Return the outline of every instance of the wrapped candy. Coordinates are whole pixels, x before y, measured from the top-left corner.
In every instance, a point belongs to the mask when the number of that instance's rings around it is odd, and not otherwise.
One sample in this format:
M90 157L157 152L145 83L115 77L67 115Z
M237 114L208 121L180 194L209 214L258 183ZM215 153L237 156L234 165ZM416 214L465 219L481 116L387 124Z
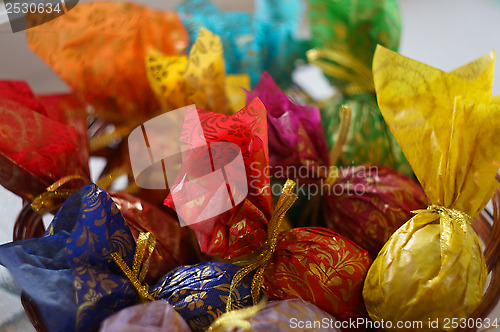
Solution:
M302 3L297 0L278 1L268 0L259 0L255 2L256 9L254 14L230 11L224 12L208 0L188 0L181 3L176 9L189 32L191 42L192 44L203 26L221 37L224 50L225 69L229 74L246 74L250 76L252 85L256 84L263 70L270 71L280 84L289 85L294 61L297 57L304 54L306 48L295 39L300 23L299 19L303 9Z
M153 49L149 50L145 58L146 62L146 73L151 87L163 108L167 110L173 110L193 103L198 107L209 110L224 113L232 113L245 105L245 94L241 87L249 89L249 81L247 75L226 75L224 68L223 47L219 37L206 29L201 28L194 44L189 53L189 57L182 55L166 55L159 51Z
M328 314L314 305L299 299L291 299L280 301L271 301L264 305L259 304L252 307L232 312L223 315L214 322L208 331L211 332L241 332L250 330L258 332L277 331L275 332L293 331L298 328L302 331L317 331L320 329L323 331L338 331L334 328L336 320Z
M167 272L180 265L193 264L199 261L199 250L193 240L194 237L188 227L181 227L174 213L167 213L167 208L161 209L150 204L140 199L125 193L118 192L116 193L110 193L111 197L118 207L136 241L142 232L149 232L156 238L156 245L150 259L147 274L146 283L155 282Z
M281 300L299 298L311 303L341 320L353 319L366 317L366 312L361 294L364 279L371 262L368 253L354 243L338 234L322 227L303 227L281 233L277 242L275 253L263 271L264 276L262 285L263 293L270 299L277 299Z
M171 193L165 202L179 213L179 201L174 200L172 193L180 196L184 195L190 218L199 222L187 225L195 230L202 252L233 261L245 267L236 273L230 287L234 290L248 274L257 269L256 278L252 283L252 297L255 303L260 295L260 286L263 282L264 295L274 299L301 298L314 304L336 317L343 319L366 316L361 294L362 283L371 261L368 253L350 241L327 229L317 228L296 229L278 234L283 216L296 199L291 182L285 184L283 193L271 215L270 210L269 174L264 170L268 167L266 115L264 107L258 99L254 99L249 105L231 117L197 110L201 125L191 119L185 120L182 138L188 152L191 146L200 144L200 136L204 136L211 146L220 141L235 143L240 147L246 172L245 178L229 177L232 181L247 180L248 193L245 199L227 212L217 213L221 202L209 199L217 195L203 191L204 195L197 199L190 195L191 181L195 174L190 173L204 160L197 154L184 156L178 176L178 181L171 186ZM216 150L213 155L218 156L216 165L224 165L225 150ZM200 219L211 212L217 216L207 220ZM228 310L232 308L230 296L227 305ZM308 280L311 287L304 286L304 280ZM239 187L233 181L230 186ZM217 126L212 125L217 120Z
M401 27L400 15L396 0L327 2L320 0L309 0L312 41L313 46L318 48L308 52L308 60L321 67L333 85L337 87L342 95L338 105L330 105L322 110L322 120L329 148L333 146L337 135L340 121L340 105L348 105L353 111L353 123L349 132L350 144L345 146L339 161L339 165L346 166L369 164L384 165L410 176L411 170L400 148L386 125L377 105L371 69L373 54L378 43L396 50L399 43Z
M149 303L140 304L123 309L105 320L101 325L99 332L140 332L144 331L151 332L155 331L158 332L164 331L181 332L189 332L191 331L186 323L183 319L167 301L154 301Z
M190 266L183 266L176 268L160 279L156 285L152 287L151 294L155 299L168 301L174 308L186 321L192 331L205 331L216 318L223 314L226 310L226 304L229 293L231 281L240 267L232 264L216 262L205 262ZM240 308L251 305L252 301L250 293L250 275L231 293L233 308Z
M270 153L269 164L271 171L270 175L275 179L284 181L289 178L303 182L310 182L325 177L328 164L328 153L320 118L319 109L313 106L305 106L294 103L286 96L276 84L268 73L264 72L259 82L252 91L248 93L248 101L256 97L260 99L266 108L267 114L269 136L269 149Z
M414 181L395 171L383 166L359 166L340 169L338 178L327 190L328 194L323 197L323 208L324 218L328 228L345 236L368 251L374 259L380 250L392 234L413 215L411 211L425 208L427 204L427 198L421 187Z
M220 142L230 142L232 148L238 148L241 154L244 174L241 169L234 170L238 176L232 176L229 184L234 188L247 188L247 194L242 201L231 209L200 222L188 225L195 231L202 252L212 256L217 256L227 259L257 251L266 238L266 223L271 214L271 201L268 175L266 170L269 155L268 151L266 113L263 104L256 98L233 116L210 112L199 109L188 114L182 130L181 142L184 147L183 161L177 176L177 181L170 186L171 190L164 203L177 211L179 215L187 213L194 219L203 215L204 211L221 208L221 201L217 199L220 191L217 183L201 189L200 197L193 198L187 183L182 179L195 177L197 172L212 171L211 163L218 169L228 166L236 151L226 151L222 145L216 145ZM209 144L212 149L212 157L206 153L200 154L198 146ZM174 187L179 200L174 203L172 192ZM182 213L179 209L180 205L189 206ZM234 196L233 200L239 197Z
M487 270L479 239L471 225L471 220L481 212L498 186L495 178L500 162L500 149L497 143L497 134L500 129L500 104L497 97L491 97L494 57L491 53L467 65L447 73L412 60L379 46L374 59L375 84L380 107L386 121L405 153L431 204L427 209L415 211L416 215L395 232L380 252L369 271L365 283L363 293L368 312L374 320L397 321L422 321L424 330L445 330L445 318L457 320L466 319L478 306L482 298L487 275Z
M149 48L153 47L167 55L183 55L188 45L188 35L178 15L172 12L160 12L130 3L122 2L97 2L80 4L64 15L57 19L27 30L28 45L37 54L59 75L64 79L73 90L83 95L89 103L95 107L96 115L105 117L110 121L121 123L130 116L143 118L157 111L158 104L146 78L143 60Z
M76 178L89 178L88 159L88 151L85 144L86 134L76 130L72 125L79 127L85 120L71 120L65 115L56 111L53 97L51 103L47 98L37 99L27 84L23 82L9 81L0 81L0 116L2 120L2 130L0 130L0 166L2 170L0 177L0 183L9 190L24 198L30 200L42 193L50 185L60 179L69 176ZM68 184L73 189L74 183Z
M139 298L134 285L124 276L114 259L115 255L124 264L132 266L136 244L117 207L109 195L93 184L84 187L68 198L54 218L50 228L43 237L13 242L0 246L0 263L6 267L26 294L30 297L40 312L43 325L50 331L93 331L97 329L102 320L124 307L137 303Z

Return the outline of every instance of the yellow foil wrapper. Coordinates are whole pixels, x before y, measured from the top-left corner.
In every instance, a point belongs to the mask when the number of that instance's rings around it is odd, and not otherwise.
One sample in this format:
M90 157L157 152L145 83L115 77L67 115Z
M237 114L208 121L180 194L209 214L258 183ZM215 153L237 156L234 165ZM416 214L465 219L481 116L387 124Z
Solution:
M498 185L494 178L500 164L500 146L497 141L500 130L500 98L491 96L494 62L494 52L449 73L444 72L405 57L379 46L376 51L373 63L374 78L379 106L388 125L402 149L432 204L427 210L415 211L416 215L395 232L380 252L369 271L364 286L363 294L368 312L374 320L392 321L392 329L385 324L386 330L396 330L398 321L416 321L422 324L404 330L453 330L452 325L446 320L466 318L475 310L481 301L488 272L480 242L470 224L471 218L477 216L492 196Z
M146 56L146 72L151 87L164 109L171 110L193 104L200 108L216 112L230 114L237 111L245 105L246 93L242 88L250 90L250 80L248 76L243 74L235 75L226 75L224 67L224 61L222 43L219 36L202 27L200 32L188 56L171 56L165 55L159 51L151 49Z

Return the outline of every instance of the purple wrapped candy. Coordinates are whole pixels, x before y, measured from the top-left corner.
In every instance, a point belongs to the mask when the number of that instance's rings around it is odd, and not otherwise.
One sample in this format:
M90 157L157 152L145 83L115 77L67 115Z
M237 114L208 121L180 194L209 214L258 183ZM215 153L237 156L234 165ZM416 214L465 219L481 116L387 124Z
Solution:
M101 326L99 332L158 332L162 331L179 332L190 332L188 325L183 319L167 301L155 301L133 306L123 309L104 321Z

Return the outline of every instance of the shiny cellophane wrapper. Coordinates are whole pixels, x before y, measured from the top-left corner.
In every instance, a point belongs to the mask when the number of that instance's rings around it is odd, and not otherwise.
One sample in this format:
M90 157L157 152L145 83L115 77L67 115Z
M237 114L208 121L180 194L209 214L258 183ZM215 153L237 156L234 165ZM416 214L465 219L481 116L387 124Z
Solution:
M150 232L154 237L156 241L155 248L151 256L147 273L146 282L150 284L155 283L158 279L177 266L197 263L199 261L197 243L193 242L194 238L187 227L181 227L175 213L166 207L159 208L133 196L123 193L118 192L110 194L116 204L130 229L136 241L141 232Z
M276 84L268 73L264 72L259 82L252 91L248 93L248 101L256 97L260 99L266 108L268 124L269 158L270 174L272 178L283 181L287 179L292 179L298 182L314 182L326 176L328 164L328 152L321 123L320 115L318 107L297 104L290 100Z
M233 208L208 220L194 224L188 226L195 231L202 252L227 259L255 252L260 249L267 236L267 223L271 214L271 200L269 180L269 176L266 170L268 163L268 149L266 111L261 101L256 98L246 106L234 115L227 115L210 112L199 109L197 113L203 133L203 140L209 143L230 142L240 147L247 179L232 179L236 181L247 181L248 194L244 200ZM188 174L190 169L196 169L196 166L205 161L195 154L184 160L178 175L178 180L194 174ZM188 146L195 143L200 139L197 126L190 126L188 120L184 123L182 143ZM215 208L204 201L210 199L210 194L206 194L204 200L197 200L190 210L192 215L199 215L207 208ZM219 153L214 158L215 163L226 166L224 153ZM181 183L177 183L170 190L176 190L182 195L184 189ZM165 201L166 205L176 209L170 193Z
M82 188L67 199L56 215L45 235L41 237L8 243L0 247L0 261L8 269L22 289L36 305L43 324L49 331L67 331L88 332L95 331L104 319L123 308L137 303L139 299L131 283L124 277L111 257L111 253L116 252L130 267L134 256L135 244L133 237L120 212L108 194L93 184Z
M101 325L99 332L156 332L166 331L177 332L189 332L191 331L187 324L184 320L167 301L153 301L140 304L123 309L105 320Z
M227 263L215 262L204 262L195 265L178 267L160 279L156 285L151 288L150 292L156 300L163 300L168 301L187 323L192 331L205 331L217 317L223 314L226 310L226 304L229 293L231 282L234 276L240 268L236 265ZM251 275L249 275L238 285L231 295L232 297L233 309L237 309L252 305L252 298L250 293Z
M56 19L27 30L28 45L38 55L75 91L82 94L95 108L97 115L105 116L107 120L118 122L126 120L127 116L144 117L157 111L159 105L149 86L145 71L144 58L149 48L153 47L168 55L183 55L188 45L188 35L178 15L173 12L161 12L124 2L97 2L93 3L81 3L66 14Z
M263 70L269 71L277 81L287 87L291 82L291 72L294 60L305 53L305 47L295 39L300 23L300 17L303 10L303 4L297 0L278 1L270 0L256 0L255 5L255 13L228 11L223 11L210 1L204 0L189 0L181 3L176 9L189 32L191 43L194 43L201 27L208 29L221 37L224 50L224 60L227 73L234 74L249 74L253 86L257 83Z
M426 210L420 211L392 235L381 251L368 273L363 293L368 312L373 319L422 321L424 330L434 330L428 322L439 318L439 329L444 330L444 319L466 319L477 307L481 301L488 272L480 241L471 226L471 219L479 214L489 201L498 185L495 178L500 162L500 148L497 141L497 136L500 129L500 103L498 97L491 97L494 62L493 52L469 64L447 73L402 56L379 46L374 57L375 84L381 111L408 159L432 206Z
M334 326L336 320L330 315L309 302L304 301L300 299L288 299L290 300L272 301L267 303L261 310L258 305L253 307L259 311L244 320L249 324L251 331L262 332L272 331L277 332L294 331L299 328L302 331L337 331ZM234 323L234 319L228 318L220 327L214 328L214 332L239 332L248 331L248 329L239 326L238 324Z
M427 198L422 188L413 180L387 167L381 166L372 166L351 167L339 170L340 175L337 180L329 189L328 194L324 197L323 206L324 218L328 228L348 238L368 251L374 259L380 250L392 234L409 219L414 215L411 211L426 208L428 204Z
M322 109L322 121L330 149L335 143L340 122L340 107L347 104L352 110L352 124L349 131L348 140L339 159L339 164L346 166L372 164L388 166L407 175L411 175L411 170L401 150L385 123L376 102L371 71L373 54L377 45L383 45L394 50L398 48L401 30L400 14L396 0L327 2L316 0L310 0L310 15L313 46L319 48L321 52L332 52L320 55L318 64L325 72L331 83L340 90L342 97L338 104L330 104Z
M306 228L296 228L280 234L275 253L264 273L263 292L269 299L277 299L281 300L299 298L315 305L340 320L352 319L367 317L361 293L365 276L372 261L368 253L353 242L330 230L318 227L308 227Z
M203 109L216 112L230 114L235 112L245 105L245 93L242 88L248 89L250 84L248 75L226 75L224 67L224 54L223 45L219 36L202 27L197 35L196 41L192 47L188 56L182 55L168 55L158 50L150 49L145 57L146 67L146 74L152 89L164 110L174 110L192 104Z
M44 191L50 185L64 176L77 175L88 178L89 172L87 163L88 151L82 141L86 137L86 133L82 135L81 130L77 131L74 127L81 128L81 121L69 119L66 115L62 114L57 107L56 96L37 99L27 84L23 82L13 81L0 81L0 115L2 122L0 133L0 165L2 169L0 180L1 184L9 190L26 199L32 199Z

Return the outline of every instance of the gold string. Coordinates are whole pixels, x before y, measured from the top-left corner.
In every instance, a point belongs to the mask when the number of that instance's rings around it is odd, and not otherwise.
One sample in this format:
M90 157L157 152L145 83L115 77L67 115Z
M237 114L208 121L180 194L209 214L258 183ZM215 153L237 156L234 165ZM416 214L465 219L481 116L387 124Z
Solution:
M55 208L54 200L59 199L66 198L72 195L77 190L73 189L61 189L59 188L70 182L75 181L81 181L85 183L89 183L89 180L84 177L80 175L69 175L71 176L66 176L55 182L53 184L46 188L46 192L41 194L32 200L31 205L32 209L39 214L42 215L50 211Z
M121 139L130 134L130 133L134 127L128 125L116 128L113 132L109 133L102 134L94 136L89 139L89 148L90 152L97 151L107 146L112 141Z
M281 195L275 208L272 216L268 225L268 235L266 240L260 253L254 258L248 255L242 260L239 261L245 265L246 265L235 274L231 283L228 298L226 305L226 313L232 310L232 294L237 285L252 271L257 270L252 280L251 291L253 302L255 305L257 303L260 296L260 289L263 279L265 269L273 256L276 248L279 230L279 227L287 211L293 204L297 198L297 195L293 193L295 182L291 180L287 180L282 191Z
M132 284L140 296L141 302L151 301L155 300L149 292L149 286L143 282L149 267L149 264L152 253L156 244L156 240L152 234L148 232L141 232L138 237L136 249L134 256L132 271L120 255L116 252L112 252L111 255L114 260ZM143 260L147 249L148 255L146 260L142 265L142 271L140 267Z
M347 139L351 123L352 111L350 107L346 105L342 105L340 111L340 117L339 134L334 146L332 148L330 152L329 157L330 166L328 176L326 181L326 185L331 186L335 183L339 175L336 165L341 154L343 146L346 144Z
M108 173L104 175L103 175L96 181L96 185L101 188L105 190L107 190L114 181L120 176L124 174L128 174L129 168L126 166L121 166L123 167L118 167L113 169Z
M350 95L362 93L375 93L372 70L365 65L365 64L358 60L348 52L343 50L321 49L312 49L307 52L307 57L310 63L312 63L320 67L324 73L335 78L342 79L348 83L342 92L345 94Z
M464 212L458 210L452 209L437 205L432 205L427 208L428 209L414 210L410 212L417 214L422 213L436 213L440 215L441 230L440 237L440 244L442 252L447 252L449 249L449 245L452 239L453 233L454 233L452 223L453 221L457 222L461 230L467 235L468 230L467 226L472 224L472 220L471 216Z
M262 310L267 302L267 300L263 299L256 305L238 310L227 312L217 318L210 326L207 330L207 332L218 332L229 331L235 328L241 328L247 331L251 331L251 326L248 319L256 315L260 311Z

